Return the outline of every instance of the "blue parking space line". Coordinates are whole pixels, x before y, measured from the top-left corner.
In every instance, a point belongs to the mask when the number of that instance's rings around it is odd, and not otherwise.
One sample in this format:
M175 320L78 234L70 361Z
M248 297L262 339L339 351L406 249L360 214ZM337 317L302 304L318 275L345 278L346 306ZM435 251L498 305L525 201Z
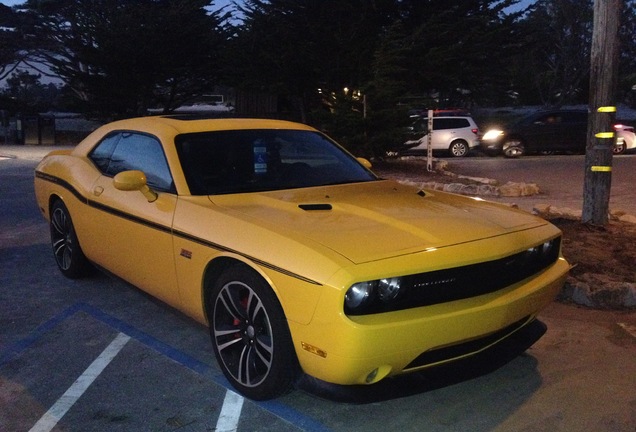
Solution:
M268 401L256 401L254 403L265 410L287 421L291 424L299 426L303 430L309 432L331 432L331 429L330 429L321 423L276 400L272 400Z
M4 353L0 353L0 367L7 363L19 355L54 327L79 312L83 312L100 321L112 328L133 338L144 345L165 356L198 374L210 376L215 383L226 389L234 391L229 383L222 374L218 373L210 366L128 324L121 320L106 313L99 309L85 303L80 302L69 307L39 326L25 338L9 346ZM307 432L330 432L331 430L319 422L276 400L270 401L251 401L263 409L292 424L300 427Z
M10 345L0 353L0 367L12 360L29 347L50 330L83 308L81 303L78 303L71 306L39 326L26 337Z
M128 324L119 319L107 314L99 309L87 304L81 303L80 310L88 314L118 331L126 334L161 354L169 358L199 374L207 374L215 370L211 366L196 359L188 355ZM215 383L222 377L217 374L213 374ZM218 383L226 387L230 384Z

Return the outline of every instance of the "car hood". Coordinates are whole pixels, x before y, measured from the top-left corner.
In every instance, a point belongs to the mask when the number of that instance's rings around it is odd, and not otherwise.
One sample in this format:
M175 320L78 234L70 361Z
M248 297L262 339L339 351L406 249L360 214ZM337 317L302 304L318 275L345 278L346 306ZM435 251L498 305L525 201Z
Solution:
M544 220L520 211L478 199L433 191L423 191L391 181L380 180L366 183L244 194L210 196L210 200L216 205L224 208L234 216L267 229L309 244L315 242L336 252L357 264L490 238L547 224Z

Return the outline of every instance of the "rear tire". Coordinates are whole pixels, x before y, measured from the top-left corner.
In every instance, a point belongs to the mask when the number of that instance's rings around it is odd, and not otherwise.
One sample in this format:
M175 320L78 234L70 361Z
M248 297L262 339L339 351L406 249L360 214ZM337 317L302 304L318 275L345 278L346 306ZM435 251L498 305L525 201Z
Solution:
M67 208L61 200L56 200L51 207L50 226L51 243L56 263L63 275L71 279L75 279L85 276L91 267L82 250L76 234L72 220Z
M449 151L452 157L465 157L468 153L470 149L466 141L461 140L457 140L457 141L452 142L449 148Z
M262 400L271 399L288 392L298 376L299 368L287 322L282 308L270 286L257 273L243 265L234 265L223 272L212 288L207 303L207 309L210 333L216 358L223 373L237 391L253 400Z

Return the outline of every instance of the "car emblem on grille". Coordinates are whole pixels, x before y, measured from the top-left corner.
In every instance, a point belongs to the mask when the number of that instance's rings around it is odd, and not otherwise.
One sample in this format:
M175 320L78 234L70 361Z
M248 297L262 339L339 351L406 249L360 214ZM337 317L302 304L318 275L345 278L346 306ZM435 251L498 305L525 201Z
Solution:
M445 285L453 283L458 279L456 278L445 278L447 279L442 279L424 282L421 282L414 285L414 288L419 288L423 287L436 286Z

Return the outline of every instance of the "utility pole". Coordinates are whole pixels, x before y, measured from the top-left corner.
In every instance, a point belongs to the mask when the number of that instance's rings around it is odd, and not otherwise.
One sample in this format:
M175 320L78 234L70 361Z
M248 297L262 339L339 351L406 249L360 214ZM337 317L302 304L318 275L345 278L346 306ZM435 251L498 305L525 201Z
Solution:
M606 224L608 219L613 149L616 140L613 125L616 114L616 94L618 71L619 40L618 36L619 18L622 7L622 0L594 0L594 20L591 53L590 82L590 114L588 120L587 145L586 149L582 222L602 226Z

